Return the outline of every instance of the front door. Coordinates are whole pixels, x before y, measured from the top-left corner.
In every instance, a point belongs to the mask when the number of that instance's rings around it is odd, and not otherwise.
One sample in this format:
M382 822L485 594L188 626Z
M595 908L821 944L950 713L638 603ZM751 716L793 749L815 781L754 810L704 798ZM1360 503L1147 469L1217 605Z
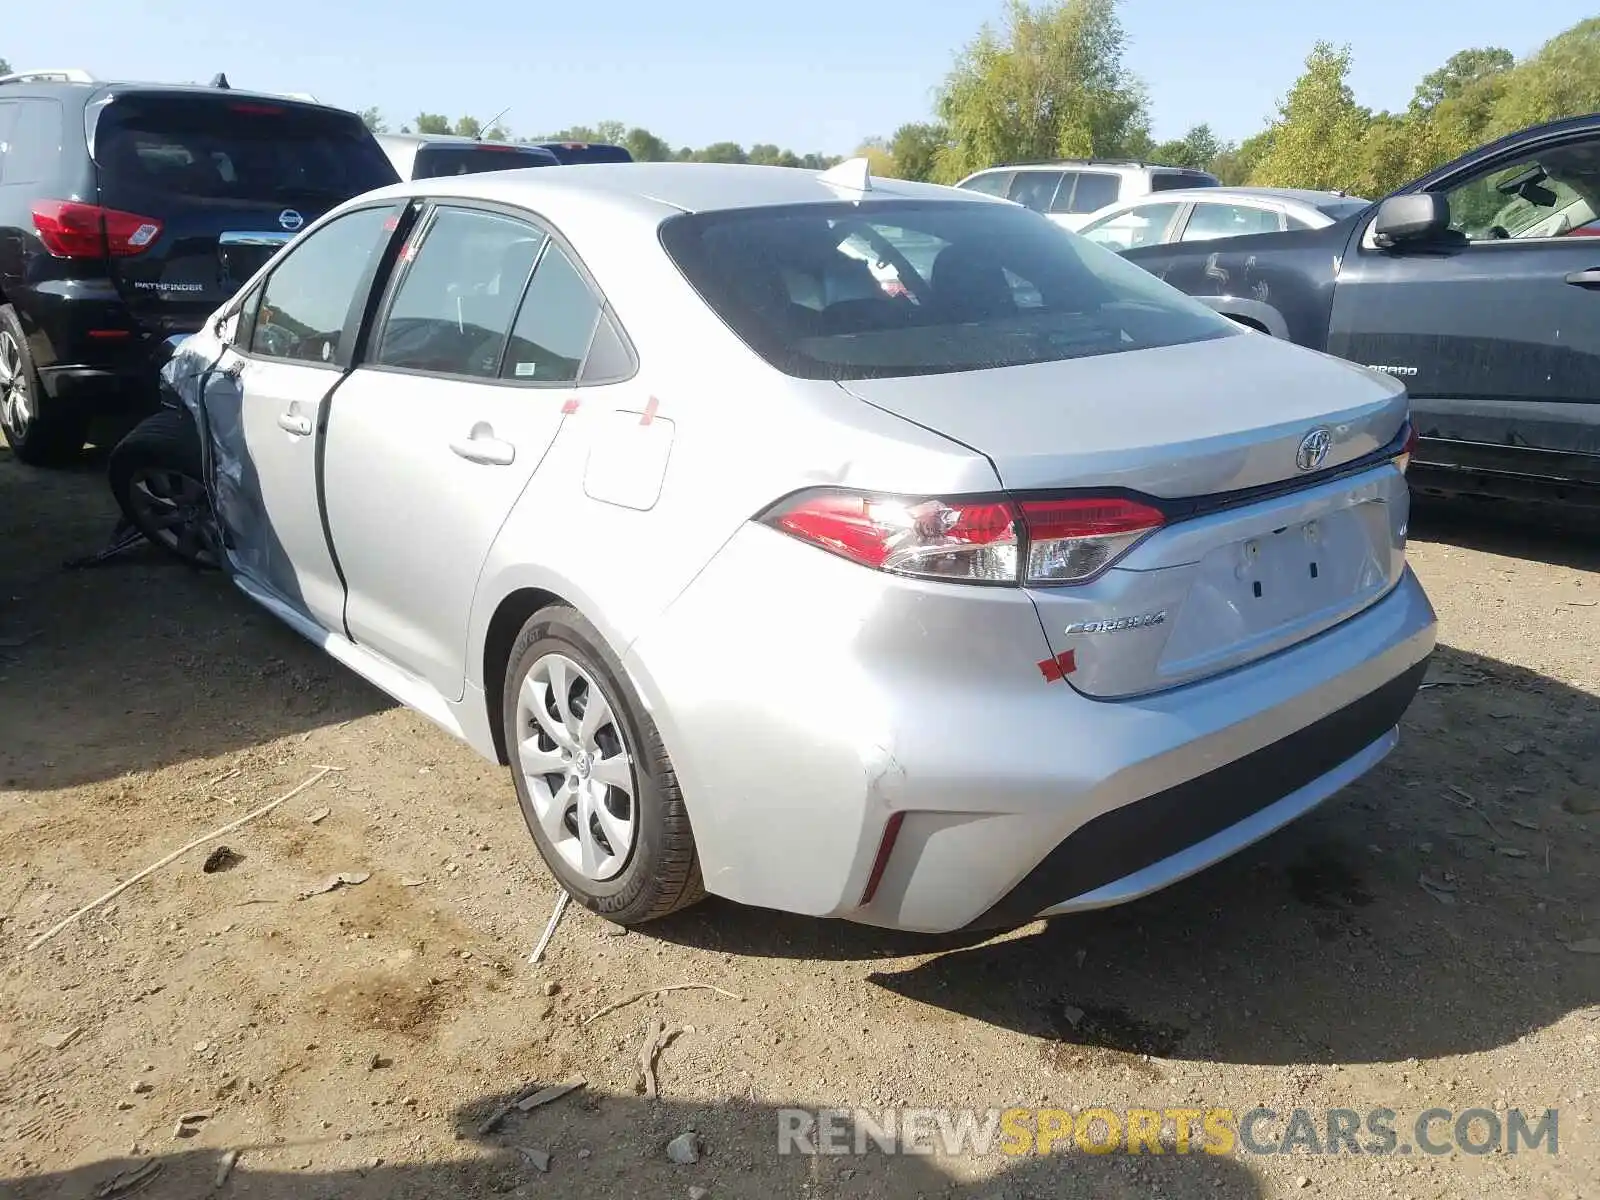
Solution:
M345 620L351 637L454 700L463 695L468 621L478 578L495 538L560 429L566 401L585 361L600 315L600 301L563 247L530 221L492 210L452 205L436 208L415 241L366 357L335 395L330 412L325 483L327 520L348 590Z
M330 397L341 382L372 274L394 226L395 204L351 211L311 233L278 264L247 300L239 331L240 343L220 365L237 376L240 398L236 430L212 429L222 446L213 471L233 565L243 576L327 628L339 630L344 601L343 589L324 529L319 497L319 443Z
M1422 443L1417 458L1424 464L1442 453L1445 461L1558 476L1570 473L1575 455L1600 455L1600 239L1590 236L1600 215L1600 138L1591 131L1514 149L1439 180L1429 188L1448 197L1452 240L1385 251L1371 246L1370 226L1350 245L1335 287L1328 349L1339 356L1392 373L1409 387ZM1579 466L1600 481L1600 465Z

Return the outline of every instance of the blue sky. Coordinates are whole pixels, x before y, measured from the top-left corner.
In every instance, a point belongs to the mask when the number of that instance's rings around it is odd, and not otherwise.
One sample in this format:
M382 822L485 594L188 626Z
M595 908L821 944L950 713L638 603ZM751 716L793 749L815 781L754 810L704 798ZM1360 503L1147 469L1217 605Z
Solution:
M316 93L324 101L355 109L377 105L397 128L420 110L487 117L510 105L507 123L519 134L612 118L647 127L674 144L774 142L798 151L842 152L905 121L924 118L955 51L1000 9L992 0L815 0L767 5L735 0L614 0L538 5L522 0L341 0L260 6L169 0L70 0L62 7L8 0L0 24L0 53L16 67L82 66L98 76L203 81L221 69L235 86ZM1501 0L1348 0L1335 5L1287 0L1123 0L1129 64L1148 84L1156 137L1171 137L1204 120L1222 137L1238 139L1259 130L1317 38L1352 44L1356 97L1374 107L1403 107L1419 77L1467 46L1502 45L1521 55L1594 11L1592 0L1550 0L1530 11Z

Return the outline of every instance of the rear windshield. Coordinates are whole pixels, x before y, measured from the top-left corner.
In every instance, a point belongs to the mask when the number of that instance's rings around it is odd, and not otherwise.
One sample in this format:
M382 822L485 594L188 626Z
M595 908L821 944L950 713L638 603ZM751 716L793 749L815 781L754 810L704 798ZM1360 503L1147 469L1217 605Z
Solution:
M1152 191L1178 190L1199 187L1210 187L1219 186L1219 181L1209 174L1195 171L1173 171L1152 173L1150 186Z
M192 95L172 96L123 95L116 98L101 115L94 130L94 155L103 189L129 188L197 198L276 201L317 200L336 202L399 180L394 168L359 119L352 114L253 100L231 100Z
M549 143L544 147L550 150L563 164L607 162L633 162L631 154L625 147L608 144L591 144L573 145L558 143Z
M1369 207L1372 201L1356 197L1317 201L1316 207L1329 217L1340 220L1360 212Z
M437 144L418 148L413 169L413 178L418 179L463 175L484 172L555 165L554 157L539 150L517 146L492 144L460 146Z
M663 247L708 304L755 351L787 374L808 378L848 379L929 374L1044 362L1199 341L1233 335L1237 326L1112 252L1093 245L1028 209L1006 204L938 201L885 201L802 205L688 214L670 218L661 225Z

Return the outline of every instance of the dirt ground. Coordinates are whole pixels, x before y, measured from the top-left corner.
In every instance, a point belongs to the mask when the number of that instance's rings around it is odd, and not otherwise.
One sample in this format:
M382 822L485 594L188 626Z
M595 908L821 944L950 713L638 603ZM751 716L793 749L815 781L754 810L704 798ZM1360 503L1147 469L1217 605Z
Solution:
M557 894L520 822L508 779L257 611L225 584L139 551L92 570L62 571L61 559L99 548L112 523L101 471L31 472L0 455L0 1196L24 1198L102 1196L117 1173L157 1163L139 1195L166 1197L660 1196L959 1197L1600 1196L1600 955L1585 953L1600 935L1600 554L1595 537L1492 523L1477 509L1418 515L1412 557L1441 614L1443 649L1386 765L1289 830L1199 877L1135 905L985 939L909 937L710 902L653 928L620 936L574 905L540 966L527 963ZM1305 1108L1396 1109L1401 1127L1423 1108L1558 1111L1559 1153L1090 1156L1068 1145L1050 1156L778 1156L776 1109L836 1105ZM320 763L340 770L224 841L240 858L229 870L202 871L210 845L182 857L32 951L27 944L61 918L203 832L236 819L307 778ZM486 1116L514 1093L580 1075L587 1088L479 1132ZM655 1016L683 1029L659 1056L660 1098L638 1093L640 1043ZM604 1006L645 988L680 982L725 989L673 991L584 1023ZM692 1128L705 1153L691 1166L668 1161L665 1143ZM302 899L341 871L368 875L362 883ZM224 1185L215 1182L226 1151L239 1154Z

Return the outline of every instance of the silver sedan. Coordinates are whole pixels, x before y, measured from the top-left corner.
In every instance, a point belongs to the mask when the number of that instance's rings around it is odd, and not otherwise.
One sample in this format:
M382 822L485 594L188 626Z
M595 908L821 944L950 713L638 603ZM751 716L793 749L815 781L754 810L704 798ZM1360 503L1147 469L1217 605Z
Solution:
M302 233L186 344L165 373L174 402L116 449L110 474L129 516L172 549L204 542L249 598L509 772L536 847L562 886L591 909L626 925L660 917L710 892L751 904L920 931L996 926L1116 903L1168 885L1291 822L1385 757L1435 642L1435 615L1406 562L1408 401L1393 379L1247 331L1033 211L969 192L870 178L859 160L827 172L696 164L593 165L412 181L350 201ZM183 478L203 484L215 525L209 538L182 538L179 505Z

